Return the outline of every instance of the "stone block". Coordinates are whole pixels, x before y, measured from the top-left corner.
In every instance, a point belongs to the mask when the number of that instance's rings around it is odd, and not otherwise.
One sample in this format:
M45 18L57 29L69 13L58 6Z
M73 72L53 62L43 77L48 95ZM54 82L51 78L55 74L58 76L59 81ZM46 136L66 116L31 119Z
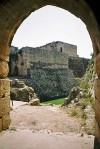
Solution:
M100 145L100 126L99 126L97 121L95 121L95 136L98 140L98 141Z
M0 60L2 60L8 62L9 62L9 55L2 52L4 51L3 49L1 54L0 52ZM8 55L8 56L7 57L7 55Z
M0 79L0 98L4 98L6 96L10 95L10 80L8 79Z
M0 98L0 117L2 117L4 115L8 114L10 111L10 96L6 96L5 98Z
M28 103L32 106L39 106L40 105L40 101L37 97L36 99L33 99Z
M99 74L100 74L100 53L95 57L94 62L95 65L94 65L96 73Z
M11 122L10 115L8 113L6 116L5 114L2 118L2 129L4 130L8 129Z
M9 70L8 67L8 63L4 61L0 61L0 78L3 79L1 78L6 78L8 74Z
M95 97L100 103L100 79L96 79L95 82Z
M0 131L2 131L2 118L0 118Z

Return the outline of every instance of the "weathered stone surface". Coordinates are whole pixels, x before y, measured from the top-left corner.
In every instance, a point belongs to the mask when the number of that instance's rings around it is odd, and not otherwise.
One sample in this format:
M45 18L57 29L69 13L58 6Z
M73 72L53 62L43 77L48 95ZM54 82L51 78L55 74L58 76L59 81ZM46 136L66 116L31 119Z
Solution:
M73 103L79 102L78 101L78 97L80 94L81 89L78 87L73 87L69 93L68 97L66 98L65 99L65 100L63 105L67 105L72 102L70 101L73 101Z
M8 68L8 63L4 61L0 61L0 78L3 79L1 78L6 78L8 74L9 69Z
M100 53L98 54L97 55L94 60L95 64L94 62L95 66L95 70L97 74L100 74Z
M11 100L23 101L30 102L28 101L33 100L31 99L36 97L36 95L33 88L25 85L26 84L22 81L20 81L17 79L13 80L11 82L10 94Z
M8 113L6 116L5 114L2 118L2 126L3 130L8 129L11 122L10 115Z
M24 81L21 81L17 79L12 80L10 82L10 86L16 88L23 88L27 86L25 84Z
M2 131L2 118L0 118L0 131Z
M10 80L6 79L0 79L0 98L4 98L6 96L10 95Z
M29 79L24 79L26 84L31 87L34 88L35 91L37 95L41 101L41 102L44 101L52 99L60 98L68 96L69 93L72 87L77 86L76 80L75 79L71 70L67 69L47 69L43 68L45 69L38 68L38 69L35 68L30 70L31 78Z
M97 101L99 100L95 100L95 116L98 121L99 127L100 125L100 102Z
M9 67L9 75L12 76L25 76L23 77L29 76L31 75L29 70L31 69L38 68L42 68L40 69L46 68L51 69L49 68L56 69L64 69L68 68L72 70L73 70L75 76L77 77L81 77L84 75L89 59L77 57L77 46L62 42L58 41L57 42L53 42L37 48L29 47L24 47L20 49L17 48L12 46L11 49Z
M40 104L40 100L36 98L36 99L31 100L29 103L31 106L39 106Z
M68 61L68 65L69 69L71 69L72 70L75 77L81 77L85 74L86 70L89 60L89 59L78 57L69 57Z
M23 101L28 102L29 102L34 95L34 93L31 93L28 88L29 87L24 87L26 88L11 88L10 97L11 95L11 100ZM32 97L31 98L31 96L32 96Z
M0 60L7 62L9 62L9 56L4 53L1 54L0 52Z
M96 99L100 102L100 79L96 79L95 82L95 95Z
M7 96L3 98L0 98L0 116L1 118L4 114L5 115L10 112L10 96Z

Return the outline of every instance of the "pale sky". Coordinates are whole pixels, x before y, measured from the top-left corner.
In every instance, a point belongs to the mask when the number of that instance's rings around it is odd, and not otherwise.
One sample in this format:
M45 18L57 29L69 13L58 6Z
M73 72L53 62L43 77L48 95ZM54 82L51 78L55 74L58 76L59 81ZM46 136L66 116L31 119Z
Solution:
M90 58L91 56L89 55L93 52L92 43L89 34L84 23L78 18L73 15L69 12L63 9L57 7L51 6L46 6L32 13L31 14L30 16L25 19L16 32L11 45L15 46L19 48L27 46L32 47L38 47L54 41L61 41L63 42L72 44L77 45L77 54L81 57Z

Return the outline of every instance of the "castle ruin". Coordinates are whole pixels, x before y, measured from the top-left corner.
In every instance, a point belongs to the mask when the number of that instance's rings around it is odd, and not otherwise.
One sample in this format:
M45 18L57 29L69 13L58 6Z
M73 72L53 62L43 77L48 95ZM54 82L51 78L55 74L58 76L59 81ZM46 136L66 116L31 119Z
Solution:
M20 49L17 48L12 46L11 49L9 67L9 76L18 77L20 77L24 79L27 85L33 87L41 100L59 98L67 96L72 87L77 85L75 79L75 77L82 77L84 74L88 63L88 59L82 58L80 58L77 54L77 46L62 42L58 41L57 42L53 42L40 47L35 48L29 47L24 47Z

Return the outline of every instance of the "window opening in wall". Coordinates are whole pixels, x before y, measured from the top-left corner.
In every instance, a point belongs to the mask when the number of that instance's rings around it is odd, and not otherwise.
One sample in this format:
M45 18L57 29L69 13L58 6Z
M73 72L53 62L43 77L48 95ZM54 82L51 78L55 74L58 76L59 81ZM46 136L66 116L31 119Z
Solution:
M60 47L60 52L62 52L62 47Z

